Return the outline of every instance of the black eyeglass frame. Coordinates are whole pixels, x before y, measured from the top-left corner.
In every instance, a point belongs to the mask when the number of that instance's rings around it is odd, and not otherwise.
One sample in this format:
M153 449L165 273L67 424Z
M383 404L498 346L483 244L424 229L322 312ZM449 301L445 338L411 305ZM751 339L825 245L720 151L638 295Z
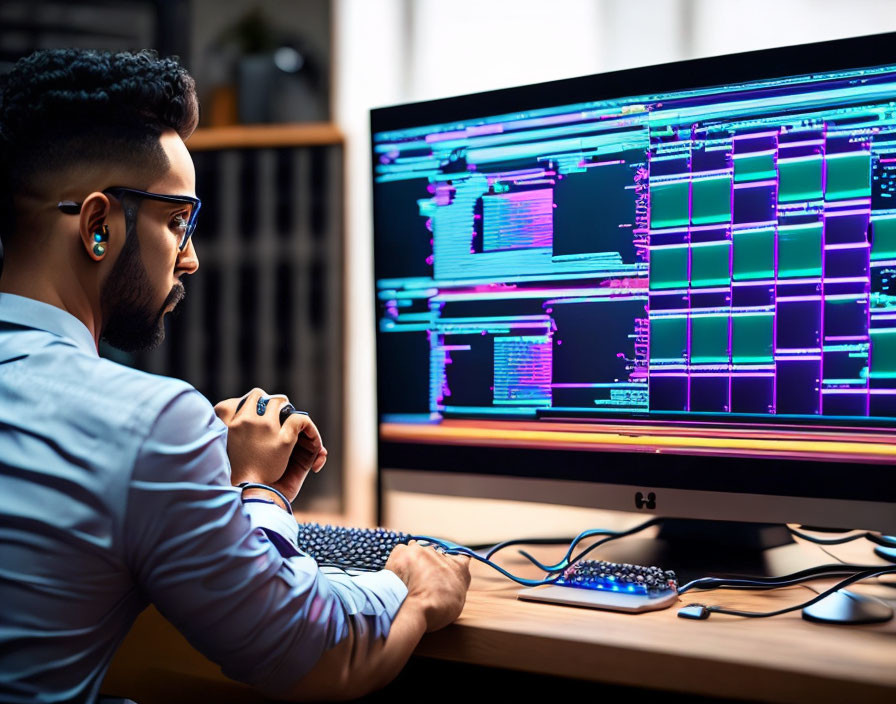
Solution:
M181 251L185 249L196 227L198 215L201 207L201 200L191 196L162 194L144 191L138 189L116 186L102 190L104 194L110 195L121 201L123 195L128 194L143 199L149 199L163 202L183 204L192 206L185 230L181 240L178 244L178 249ZM74 201L61 201L56 205L62 213L75 215L80 213L82 204ZM131 209L125 208L126 217L131 217L135 214Z

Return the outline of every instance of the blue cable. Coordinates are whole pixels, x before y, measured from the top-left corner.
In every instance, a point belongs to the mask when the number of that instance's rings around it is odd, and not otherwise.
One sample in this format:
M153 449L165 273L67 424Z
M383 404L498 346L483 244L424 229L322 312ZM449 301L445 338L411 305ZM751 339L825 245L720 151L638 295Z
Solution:
M524 586L540 586L546 584L551 584L559 580L561 575L552 575L543 579L537 580L529 579L516 576L487 558L480 555L469 548L450 541L435 538L428 536L413 536L409 539L413 540L430 543L444 549L446 554L455 554L464 555L483 563L510 579Z

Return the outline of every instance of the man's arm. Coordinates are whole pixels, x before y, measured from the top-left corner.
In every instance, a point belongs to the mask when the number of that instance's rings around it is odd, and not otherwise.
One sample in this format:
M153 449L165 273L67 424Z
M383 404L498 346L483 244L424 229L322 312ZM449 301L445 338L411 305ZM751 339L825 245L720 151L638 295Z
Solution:
M358 698L383 687L393 680L404 666L426 630L426 622L422 607L412 601L405 601L392 624L387 639L370 639L356 636L353 632L333 648L325 652L310 672L287 691L266 691L267 695L292 701L348 700Z
M138 456L130 487L126 517L126 559L138 585L176 627L202 652L221 665L225 673L275 696L341 698L347 693L368 691L387 682L401 668L422 633L419 613L427 614L427 601L416 595L397 611L406 592L401 580L387 572L369 575L367 580L325 576L310 557L282 558L261 531L253 528L230 481L225 441L226 430L203 399L195 392L184 392L170 402L158 418ZM402 575L400 566L396 571L412 586L413 567ZM427 550L435 559L450 559ZM396 627L395 636L383 637ZM302 694L307 686L314 694Z
M451 623L461 614L470 580L469 557L449 556L412 543L408 546L399 545L393 551L385 567L400 576L408 585L408 595L391 626L386 640L366 638L354 632L344 641L323 655L311 672L286 693L270 693L292 700L317 700L330 698L349 699L360 697L391 682L404 666L425 632L437 630Z

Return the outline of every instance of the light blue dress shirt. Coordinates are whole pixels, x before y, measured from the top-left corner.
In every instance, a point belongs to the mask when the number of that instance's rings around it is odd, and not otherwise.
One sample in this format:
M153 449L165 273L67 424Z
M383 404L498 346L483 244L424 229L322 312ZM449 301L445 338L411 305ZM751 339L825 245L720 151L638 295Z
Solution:
M231 486L225 428L206 399L185 382L144 373L98 357L91 333L77 318L58 308L28 298L0 293L0 702L94 701L112 656L138 614L151 603L228 676L274 692L286 690L310 670L322 654L354 630L360 645L385 636L408 590L390 570L352 577L340 572L320 572L312 558L302 554L283 558L264 531L275 531L295 545L297 526L285 511L264 503L241 504L239 490Z

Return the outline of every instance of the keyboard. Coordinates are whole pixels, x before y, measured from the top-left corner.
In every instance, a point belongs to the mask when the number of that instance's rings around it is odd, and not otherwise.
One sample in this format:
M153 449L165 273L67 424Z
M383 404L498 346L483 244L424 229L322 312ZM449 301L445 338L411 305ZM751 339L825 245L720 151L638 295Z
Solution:
M348 570L378 571L383 569L393 548L397 545L409 543L410 534L380 528L372 529L350 528L310 523L299 524L298 546L301 550L315 559L320 566L337 567Z
M653 596L672 590L677 590L678 584L675 572L654 566L646 566L591 560L582 560L569 567L556 583L557 585L584 589L603 590Z
M590 560L582 560L569 567L555 583L521 590L517 595L520 599L632 613L657 610L668 608L678 602L678 583L674 572L654 567Z

